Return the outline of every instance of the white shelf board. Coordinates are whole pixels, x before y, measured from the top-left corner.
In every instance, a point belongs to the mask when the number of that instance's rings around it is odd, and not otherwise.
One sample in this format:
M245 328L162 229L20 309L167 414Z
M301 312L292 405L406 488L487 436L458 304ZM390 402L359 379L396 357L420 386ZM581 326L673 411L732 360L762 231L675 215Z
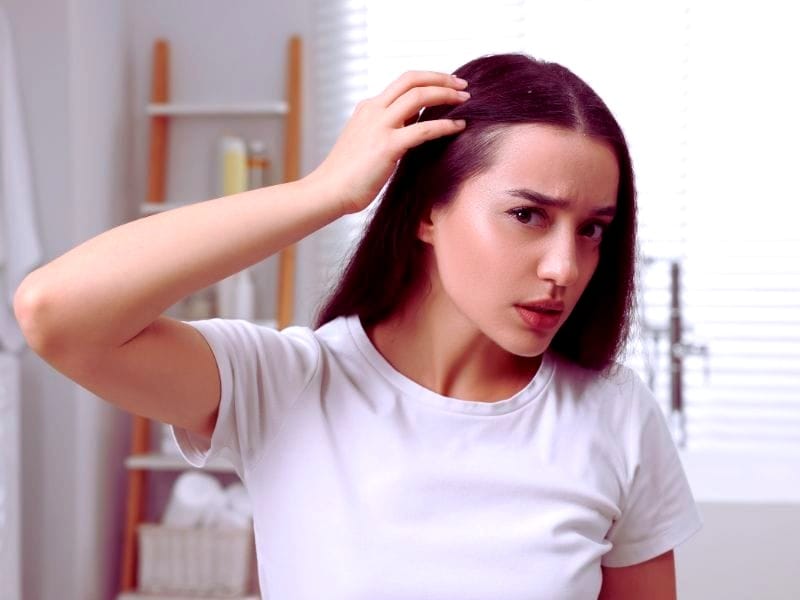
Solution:
M140 214L143 216L155 214L178 208L184 206L190 205L192 203L163 202L145 202L140 204Z
M125 461L126 468L132 469L160 470L165 471L180 471L198 468L191 465L182 457L178 455L152 453L150 454L131 455ZM228 462L218 459L211 459L201 470L213 472L235 473L235 469Z
M151 215L194 204L193 202L144 202L140 204L140 215L143 216Z
M288 114L288 103L284 101L272 101L270 102L226 104L203 104L151 103L147 105L147 114L151 116L282 116Z
M209 600L209 596L166 595L162 594L152 595L154 594L145 594L137 592L125 592L120 594L116 598L116 600L196 600L200 599ZM261 600L259 596L253 595L248 595L246 596L224 597L224 600Z

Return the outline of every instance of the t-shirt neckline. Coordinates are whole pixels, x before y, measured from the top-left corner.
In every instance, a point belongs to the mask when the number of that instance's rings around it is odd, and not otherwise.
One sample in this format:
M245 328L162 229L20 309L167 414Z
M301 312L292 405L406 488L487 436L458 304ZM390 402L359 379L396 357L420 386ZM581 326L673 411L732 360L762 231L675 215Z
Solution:
M492 402L473 401L441 395L427 388L399 372L388 362L371 342L357 314L345 317L346 326L356 346L374 369L394 386L409 397L446 411L474 415L501 415L517 410L533 401L544 393L550 382L555 370L555 362L548 351L543 354L541 363L536 373L526 386L510 397Z

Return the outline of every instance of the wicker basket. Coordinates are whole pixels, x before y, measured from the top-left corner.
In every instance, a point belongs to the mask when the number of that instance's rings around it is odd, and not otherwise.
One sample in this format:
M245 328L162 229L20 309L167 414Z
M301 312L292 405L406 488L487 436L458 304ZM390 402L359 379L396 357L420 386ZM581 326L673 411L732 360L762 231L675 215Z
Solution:
M249 593L254 546L252 529L177 528L151 524L141 524L138 529L139 545L138 588L141 592L155 594L188 594L212 597L233 597Z

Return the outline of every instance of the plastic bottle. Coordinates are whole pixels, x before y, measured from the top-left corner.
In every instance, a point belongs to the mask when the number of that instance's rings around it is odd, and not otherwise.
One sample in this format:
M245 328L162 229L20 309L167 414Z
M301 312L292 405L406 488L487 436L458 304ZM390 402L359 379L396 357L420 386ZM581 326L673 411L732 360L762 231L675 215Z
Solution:
M250 190L262 188L269 184L267 174L270 167L271 163L267 156L264 142L260 140L254 140L249 143L247 160L248 182L248 189Z
M214 296L214 292L212 288L206 288L189 296L186 300L184 318L188 320L198 320L211 318L215 315Z
M251 321L255 320L255 286L250 269L246 269L236 274L235 307L236 318L245 319Z
M249 269L245 269L217 283L217 315L222 318L235 319L255 320L255 286L252 274Z
M247 153L244 140L240 137L227 135L221 138L220 143L221 177L219 193L224 196L238 193L247 190Z
M218 316L222 318L254 320L255 316L255 286L250 272L246 269L221 281L216 284L216 305ZM247 191L248 185L247 150L243 139L236 136L225 136L220 140L221 182L220 191L221 195L226 196Z

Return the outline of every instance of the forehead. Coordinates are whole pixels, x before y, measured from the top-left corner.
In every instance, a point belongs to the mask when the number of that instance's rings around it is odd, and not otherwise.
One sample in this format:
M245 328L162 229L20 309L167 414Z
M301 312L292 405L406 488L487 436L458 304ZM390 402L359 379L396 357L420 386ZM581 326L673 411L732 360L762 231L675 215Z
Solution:
M584 203L615 205L619 180L619 167L615 153L608 143L574 130L543 124L520 124L502 128L495 141L494 154L491 166L475 179L482 179L482 184L506 189L528 188L541 193Z

